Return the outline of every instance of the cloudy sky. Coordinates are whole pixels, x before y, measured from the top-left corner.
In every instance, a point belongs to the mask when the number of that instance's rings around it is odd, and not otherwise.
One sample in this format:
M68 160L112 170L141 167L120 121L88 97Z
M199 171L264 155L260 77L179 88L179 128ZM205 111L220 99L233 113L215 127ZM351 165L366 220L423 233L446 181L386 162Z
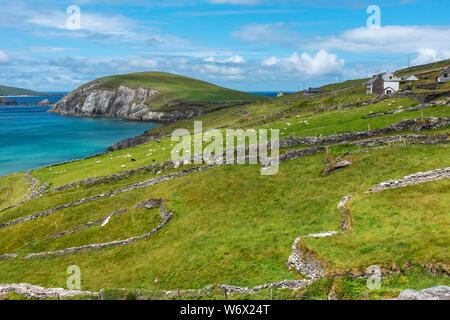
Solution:
M297 90L341 80L368 77L373 73L450 58L450 29L449 22L450 2L446 0L350 0L346 1L316 0L129 0L98 0L8 1L0 0L1 15L0 26L0 84L46 91L69 91L90 80L113 74L156 70L186 75L235 89L255 91ZM369 18L375 13L366 11L371 4L380 7L380 27L372 26L377 21ZM68 10L71 5L80 8L79 27L76 11Z

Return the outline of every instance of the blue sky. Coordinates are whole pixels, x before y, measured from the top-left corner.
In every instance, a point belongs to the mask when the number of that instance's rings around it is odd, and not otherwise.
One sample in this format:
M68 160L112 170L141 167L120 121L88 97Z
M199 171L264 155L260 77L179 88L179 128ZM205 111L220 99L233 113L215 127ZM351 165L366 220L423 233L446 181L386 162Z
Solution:
M450 2L446 0L386 0L374 1L357 0L341 1L319 0L171 0L167 1L139 0L118 1L64 0L0 1L2 16L0 24L0 84L22 87L44 91L69 91L90 80L113 74L156 70L186 75L235 89L250 91L292 91L348 79L363 78L380 71L393 70L411 65L420 64L450 58L450 29L449 22ZM71 17L66 11L71 4L80 7L80 29L69 29L66 21ZM366 12L368 5L378 5L381 15L381 26L376 28L366 26L370 15Z

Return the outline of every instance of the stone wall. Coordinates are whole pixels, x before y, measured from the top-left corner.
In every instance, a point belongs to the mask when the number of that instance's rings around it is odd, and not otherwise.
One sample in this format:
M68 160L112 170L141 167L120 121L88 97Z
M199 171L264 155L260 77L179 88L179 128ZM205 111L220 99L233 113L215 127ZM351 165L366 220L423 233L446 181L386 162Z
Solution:
M114 247L119 246L125 246L130 244L139 240L145 239L150 237L157 232L167 224L170 220L173 214L172 212L167 212L167 209L163 209L166 213L163 222L149 232L145 234L139 236L128 238L128 239L109 242L96 244L91 244L78 247L73 247L62 250L59 250L51 252L32 253L25 256L25 259L36 258L48 256L58 256L62 255L88 251Z
M351 200L354 197L351 195L346 195L348 196L344 196L337 206L341 213L342 217L340 226L343 232L348 232L352 230L352 224L353 224L352 220L353 220L349 210L347 206L347 202Z
M83 225L70 230L61 232L56 234L51 237L51 239L55 239L64 236L86 229L92 226L105 223L107 221L116 215L124 213L129 211L125 209L121 209L114 212L106 217Z
M398 188L427 182L434 181L447 178L450 178L450 167L445 168L433 170L425 172L420 172L410 175L409 175L397 180L391 180L378 184L368 191L366 193L376 192L392 188Z
M439 83L435 82L434 83L424 84L416 84L415 87L416 89L435 90L439 90L440 86Z
M324 147L312 147L314 148L310 148L295 150L288 151L280 155L280 161L283 161L295 159L300 157L313 155L319 152L325 151L327 149Z
M297 138L291 137L284 139L280 141L280 147L290 147L300 145L318 145L329 144L366 139L380 135L404 131L416 131L414 132L426 131L443 127L450 125L450 117L434 118L428 117L430 118L425 118L405 120L384 128L364 131L345 133L328 136L310 137L301 137Z
M412 134L389 136L362 140L350 142L344 142L340 144L359 146L373 146L382 144L403 142L412 141L422 141L426 142L435 143L439 142L443 143L450 137L450 133L442 133L444 134L428 135L422 135Z
M145 188L166 181L189 174L195 172L201 172L208 169L213 168L218 166L216 165L204 165L206 166L195 167L189 168L178 172L155 178L134 184L127 186L121 188L110 192L97 195L93 196L83 199L79 200L47 210L16 219L2 224L0 224L0 229L13 225L24 222L36 219L42 217L50 215L57 211L76 206L103 198L111 197L121 193L131 191L136 189Z
M154 198L146 200L145 200L139 203L135 206L136 209L145 208L150 209L157 208L161 207L163 200L162 198L156 199L152 199Z
M24 283L19 283L17 284L0 284L0 297L9 293L14 292L18 294L22 295L29 299L42 299L57 298L59 299L69 297L73 297L82 295L89 296L97 295L97 293L87 291L71 290L66 290L62 288L45 288Z
M0 262L1 260L10 259L16 258L19 256L15 254L8 254L0 256Z
M390 110L386 112L381 112L373 114L371 114L361 117L364 119L366 119L379 116L395 114L407 111L416 111L425 109L438 105L442 105L447 104L450 100L450 99L443 99L445 100L437 101L433 101L428 103L418 104L420 105L404 108Z

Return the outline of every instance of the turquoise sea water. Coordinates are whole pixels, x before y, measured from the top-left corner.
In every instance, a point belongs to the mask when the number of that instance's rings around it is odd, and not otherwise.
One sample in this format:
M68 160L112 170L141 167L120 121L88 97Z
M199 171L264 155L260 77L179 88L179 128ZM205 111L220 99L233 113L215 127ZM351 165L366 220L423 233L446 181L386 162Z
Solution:
M47 112L50 107L32 106L0 106L0 176L12 173L36 168L55 163L81 158L106 151L106 148L124 139L139 135L149 129L160 125L155 123L130 121L118 119L109 119L73 117L62 116ZM53 103L59 100L63 96L42 96L38 97L9 97L5 99L21 102L31 103L41 101L46 98Z

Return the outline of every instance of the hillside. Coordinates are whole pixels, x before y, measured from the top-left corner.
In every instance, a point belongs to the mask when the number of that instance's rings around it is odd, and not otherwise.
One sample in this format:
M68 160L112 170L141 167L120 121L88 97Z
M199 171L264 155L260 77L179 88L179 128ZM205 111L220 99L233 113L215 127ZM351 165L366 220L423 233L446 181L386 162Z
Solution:
M404 288L421 289L439 285L450 285L449 223L450 151L450 98L441 89L385 96L365 95L365 79L323 86L324 93L308 96L301 93L213 109L195 118L182 120L152 129L141 136L118 144L108 153L81 160L11 175L0 178L0 284L27 283L47 288L66 287L68 266L75 265L81 269L83 298L97 299L100 289L104 299L123 299L126 294L135 294L142 299L256 299L394 299ZM280 129L280 167L277 175L261 175L261 164L182 164L171 161L171 151L176 144L170 138L174 129L185 128L193 132L194 122L202 120L203 130L218 128L225 139L228 129ZM381 287L376 289L366 287L371 265L379 267L382 276ZM112 77L97 84L104 90L117 87L115 80L132 88L143 83ZM178 94L186 99L200 99L181 89ZM203 150L210 144L201 140ZM175 88L175 81L166 87Z
M253 101L263 100L264 97L221 87L202 81L177 75L159 72L147 72L112 76L98 79L88 83L73 91L53 106L50 111L65 115L97 117L120 118L149 121L170 122L192 118L213 110Z
M12 96L31 95L43 95L43 93L38 92L26 89L13 87L0 85L0 96Z

